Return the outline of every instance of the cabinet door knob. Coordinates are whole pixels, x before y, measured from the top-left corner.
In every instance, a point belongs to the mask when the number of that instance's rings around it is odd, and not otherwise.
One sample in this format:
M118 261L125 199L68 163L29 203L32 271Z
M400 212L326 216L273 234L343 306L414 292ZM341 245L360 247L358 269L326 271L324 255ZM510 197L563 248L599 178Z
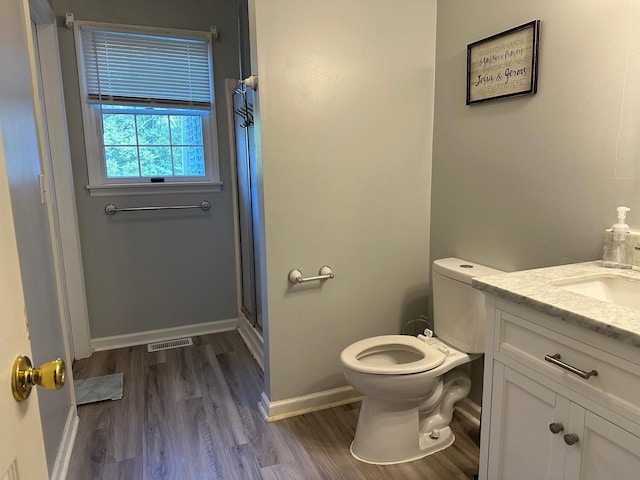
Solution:
M550 431L554 434L557 434L563 431L564 429L564 427L562 423L553 423L549 424L549 426Z
M565 434L564 436L564 440L567 445L573 445L579 441L579 439L578 435L574 434Z

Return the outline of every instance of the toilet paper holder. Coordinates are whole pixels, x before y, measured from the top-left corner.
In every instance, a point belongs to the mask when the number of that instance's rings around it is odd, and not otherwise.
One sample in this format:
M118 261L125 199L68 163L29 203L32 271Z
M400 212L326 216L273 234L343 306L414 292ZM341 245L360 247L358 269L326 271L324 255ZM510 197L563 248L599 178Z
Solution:
M331 267L327 265L323 265L319 270L319 275L310 277L303 277L302 272L298 269L292 269L288 274L288 279L291 283L298 284L313 281L317 281L326 280L334 278L334 274Z

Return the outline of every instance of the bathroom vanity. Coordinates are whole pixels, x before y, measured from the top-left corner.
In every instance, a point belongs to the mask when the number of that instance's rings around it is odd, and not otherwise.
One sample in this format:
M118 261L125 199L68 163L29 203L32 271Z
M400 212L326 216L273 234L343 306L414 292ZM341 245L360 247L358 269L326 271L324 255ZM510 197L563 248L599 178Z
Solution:
M602 268L599 261L474 278L473 286L485 293L487 310L487 340L485 361L480 463L480 480L537 480L546 479L631 480L640 478L640 305L640 272Z

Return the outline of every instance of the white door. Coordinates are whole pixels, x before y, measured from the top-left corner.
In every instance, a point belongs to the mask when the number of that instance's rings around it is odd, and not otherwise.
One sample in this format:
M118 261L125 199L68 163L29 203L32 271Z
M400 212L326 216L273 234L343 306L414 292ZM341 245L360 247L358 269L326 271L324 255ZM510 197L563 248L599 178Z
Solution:
M562 479L564 467L564 445L561 432L551 433L550 424L560 424L565 428L569 418L570 401L550 389L501 364L496 361L493 376L493 398L491 416L491 429L492 435L489 448L489 465L488 478L492 480L527 480Z
M0 131L0 305L2 305L2 319L0 331L0 406L0 454L0 479L5 480L31 479L36 480L48 478L37 396L34 391L27 400L20 403L14 400L10 386L10 379L13 362L18 355L31 355L22 285L6 171L2 136Z
M576 443L566 448L567 457L565 471L565 480L635 480L640 478L640 438L614 424L575 404L571 404L571 418L569 430L578 435L579 439Z
M2 225L2 231L13 236L18 259L18 273L4 281L21 285L19 295L12 294L14 302L19 302L20 319L4 317L4 305L0 310L4 323L29 320L29 352L21 342L16 349L11 345L2 346L2 362L8 362L5 356L30 355L34 364L38 365L59 357L69 363L62 330L48 212L49 196L42 190L47 181L43 176L38 119L39 107L34 43L31 34L31 4L38 4L36 0L2 1L0 20L0 64L11 68L4 68L0 77L0 126L3 136L3 183L0 187L3 193L2 209L9 208L11 213L7 226ZM71 396L71 385L69 382L59 391L39 391L36 396L39 400L37 410L30 406L35 401L31 399L17 407L6 405L8 414L29 418L33 409L39 418L38 434L45 447L47 471L57 479L63 471L65 456L60 447L69 445L64 431L71 432L75 411ZM48 477L40 475L20 475L28 480ZM38 468L40 453L36 448L34 468ZM17 435L17 429L6 427L1 433L11 432ZM11 384L0 382L1 390ZM8 372L12 365L1 365ZM5 269L1 268L0 275L5 275Z

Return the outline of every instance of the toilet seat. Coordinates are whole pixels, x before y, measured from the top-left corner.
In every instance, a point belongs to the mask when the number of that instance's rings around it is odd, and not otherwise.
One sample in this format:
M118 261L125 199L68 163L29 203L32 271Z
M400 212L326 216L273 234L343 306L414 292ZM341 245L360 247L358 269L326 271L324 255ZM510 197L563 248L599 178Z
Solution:
M387 375L414 374L429 371L441 365L446 360L446 355L434 347L415 337L404 335L384 335L364 339L356 342L344 349L341 354L341 360L344 366L352 370L364 373Z

